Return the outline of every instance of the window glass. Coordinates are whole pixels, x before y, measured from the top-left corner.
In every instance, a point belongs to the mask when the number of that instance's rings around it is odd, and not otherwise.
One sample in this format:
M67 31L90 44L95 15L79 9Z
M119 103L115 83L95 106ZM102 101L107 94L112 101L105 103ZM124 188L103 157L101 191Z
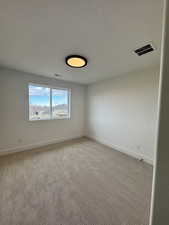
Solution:
M69 103L70 93L68 89L57 88L53 88L45 86L30 84L29 87L29 120L41 120L56 119L60 119L69 118L70 114L69 109Z
M69 94L68 90L58 89L52 89L52 117L55 118L65 118L69 117Z
M50 119L50 88L46 87L39 86L29 85L29 119L32 120L41 120Z

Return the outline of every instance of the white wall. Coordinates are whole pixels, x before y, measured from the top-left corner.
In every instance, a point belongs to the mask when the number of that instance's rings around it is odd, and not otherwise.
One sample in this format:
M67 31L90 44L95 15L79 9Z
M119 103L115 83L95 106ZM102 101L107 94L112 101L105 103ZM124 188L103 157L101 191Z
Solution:
M88 86L87 101L87 123L86 134L91 137L103 143L111 146L118 150L125 152L139 158L143 158L151 163L154 157L155 131L157 116L158 82L159 84L159 71L158 67L153 69L130 74L126 74L115 78L94 84Z
M11 70L0 69L0 153L11 149L14 150L20 148L24 148L31 147L35 145L44 144L57 141L61 141L67 139L78 137L84 135L84 110L85 86L80 85L68 82L60 81L54 79L50 79L40 76L36 76L29 74L24 73ZM69 120L34 121L32 122L28 121L28 91L27 87L29 82L41 84L47 84L58 87L62 87L71 88L71 119Z
M86 124L86 134L91 137L101 142L128 153L134 156L144 158L149 161L153 161L154 153L155 131L157 110L158 80L159 74L158 67L150 70L138 73L127 74L94 84L88 86L87 91L85 86L59 80L46 78L41 76L36 76L12 70L0 69L0 104L0 155L2 151L14 150L20 148L30 148L35 145L44 144L60 141L84 135L84 124ZM71 88L72 94L71 120L32 121L28 121L28 99L27 86L29 82ZM87 98L85 103L85 93ZM84 118L86 113L86 122Z
M160 79L159 110L159 114L157 142L157 151L155 165L154 173L152 199L150 219L150 225L169 225L169 62L169 5L169 0L166 0L164 6L164 16L163 31L161 60Z

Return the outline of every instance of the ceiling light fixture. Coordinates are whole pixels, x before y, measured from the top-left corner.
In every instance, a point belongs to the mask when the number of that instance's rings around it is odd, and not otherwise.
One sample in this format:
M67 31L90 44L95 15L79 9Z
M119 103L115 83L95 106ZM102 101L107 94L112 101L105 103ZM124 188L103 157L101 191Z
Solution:
M81 68L86 66L87 64L87 59L85 57L78 55L70 55L68 56L67 56L65 60L67 65L74 68Z

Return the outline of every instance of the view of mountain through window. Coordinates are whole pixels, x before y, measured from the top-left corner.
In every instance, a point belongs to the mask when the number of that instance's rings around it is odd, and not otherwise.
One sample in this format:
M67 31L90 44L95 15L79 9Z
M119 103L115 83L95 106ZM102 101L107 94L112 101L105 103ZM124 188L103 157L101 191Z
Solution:
M64 90L52 89L52 114L53 118L64 117L65 117L69 114L68 103L68 94L67 90Z
M65 89L49 88L51 87L33 85L29 85L29 120L43 120L54 119L69 118L69 91Z

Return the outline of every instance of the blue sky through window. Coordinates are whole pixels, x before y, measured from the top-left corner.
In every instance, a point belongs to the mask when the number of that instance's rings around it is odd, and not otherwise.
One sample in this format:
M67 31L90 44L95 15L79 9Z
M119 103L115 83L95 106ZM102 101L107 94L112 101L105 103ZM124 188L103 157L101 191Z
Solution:
M31 105L49 106L50 104L50 88L46 87L37 86L31 85L29 85L29 101ZM68 104L68 100L67 95L68 94L66 90L52 89L52 101L53 105L64 104Z

